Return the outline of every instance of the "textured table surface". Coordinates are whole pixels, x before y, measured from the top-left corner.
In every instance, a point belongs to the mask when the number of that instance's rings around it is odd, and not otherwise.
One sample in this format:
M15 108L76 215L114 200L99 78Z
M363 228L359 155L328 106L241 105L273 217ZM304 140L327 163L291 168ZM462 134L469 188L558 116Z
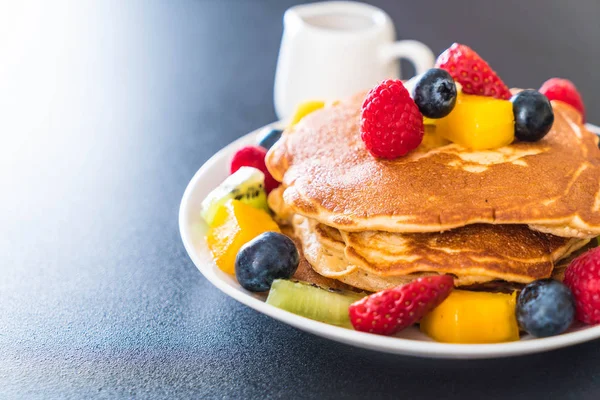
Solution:
M0 398L381 398L600 399L600 341L529 357L481 361L437 361L388 355L350 347L310 335L265 317L225 296L202 277L185 253L178 234L177 217L179 202L190 177L213 153L236 138L275 119L272 100L273 79L282 27L282 13L294 0L181 1L7 2L0 3ZM592 121L600 121L600 97L596 76L600 70L598 47L600 4L597 0L566 2L560 0L496 1L379 1L372 2L388 11L395 22L399 38L413 38L429 44L437 54L453 41L466 42L479 51L512 87L536 87L549 76L568 76L581 87Z

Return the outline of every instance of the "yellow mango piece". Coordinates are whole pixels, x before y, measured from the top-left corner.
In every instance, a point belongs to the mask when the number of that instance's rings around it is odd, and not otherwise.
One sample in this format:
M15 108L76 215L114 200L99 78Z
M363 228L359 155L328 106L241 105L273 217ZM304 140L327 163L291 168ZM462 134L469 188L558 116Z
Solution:
M290 126L294 125L299 122L302 118L311 113L315 111L324 107L326 104L322 101L305 101L307 102L300 103L297 107L290 122Z
M436 121L436 119L429 118L427 117L423 117L423 124L426 126L435 125Z
M424 125L424 134L423 139L418 149L426 151L449 144L450 142L437 133L435 125Z
M449 115L434 122L438 133L445 138L464 147L476 150L495 149L510 144L514 139L514 119L511 101L484 96L470 95L459 93L457 99L455 107Z
M436 341L450 343L494 343L514 341L519 340L519 330L515 314L516 292L510 294L454 290L447 299L423 318L420 323L420 330Z
M238 200L230 199L218 210L215 216L213 224L209 230L206 237L207 244L218 267L226 273L235 274L235 259L240 248L245 244L264 232L271 231L280 232L279 227L267 212L253 207Z

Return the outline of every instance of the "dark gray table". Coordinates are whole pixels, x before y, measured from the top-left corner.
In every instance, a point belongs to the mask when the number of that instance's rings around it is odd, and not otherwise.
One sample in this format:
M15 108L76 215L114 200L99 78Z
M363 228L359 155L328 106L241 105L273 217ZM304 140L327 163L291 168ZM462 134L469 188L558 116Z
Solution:
M2 2L0 15L0 398L337 398L545 398L600 399L600 341L529 357L483 361L437 361L386 355L342 345L298 331L263 316L225 296L204 279L186 255L179 238L177 222L178 205L189 178L215 151L238 137L275 119L272 101L273 78L282 26L281 13L295 1L231 1L41 2L34 8L18 2ZM600 71L598 47L600 4L597 0L566 2L560 0L496 1L379 1L372 2L386 9L395 20L399 37L426 41L437 53L454 41L468 43L480 52L510 86L536 87L549 76L569 76L581 87L592 121L600 121L597 75Z

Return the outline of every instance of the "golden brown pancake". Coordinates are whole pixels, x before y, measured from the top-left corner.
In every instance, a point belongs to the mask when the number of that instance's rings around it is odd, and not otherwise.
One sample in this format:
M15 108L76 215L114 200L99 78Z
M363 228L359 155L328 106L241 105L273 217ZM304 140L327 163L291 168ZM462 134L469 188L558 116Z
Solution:
M588 240L560 238L531 231L526 227L518 225L495 226L491 225L474 225L443 233L415 234L397 234L382 232L370 232L358 234L343 232L296 215L293 223L295 235L300 239L306 259L319 274L365 290L378 291L404 284L424 275L448 273L454 275L456 286L478 285L496 281L527 283L537 279L551 277L555 260L567 255L586 244ZM361 235L357 241L355 235Z
M294 219L294 231L295 235L300 241L303 255L316 273L328 279L340 281L352 287L374 292L405 284L418 277L428 274L415 274L404 276L382 278L351 265L346 259L344 253L344 244L333 241L320 242L315 234L308 229L308 221L302 217L297 218L299 219Z
M600 234L600 151L597 146L598 138L585 128L578 113L569 106L559 102L552 102L556 121L545 139L535 143L518 142L495 150L473 151L452 143L432 150L422 147L406 156L393 160L377 159L368 152L360 138L359 127L360 108L364 93L349 100L310 114L290 130L286 131L281 139L267 154L267 166L276 179L283 182L283 200L294 212L344 231L439 232L472 224L528 224L532 229L567 237L592 237Z
M512 282L527 283L537 279L550 277L556 261L586 244L588 239L569 239L533 231L523 225L505 225L475 224L441 233L421 233L403 234L373 231L369 232L341 232L346 245L345 254L349 262L380 276L390 276L403 275L419 272L435 272L452 274L458 276L472 276L485 277L489 280L503 280Z
M590 240L586 245L567 255L555 263L555 267L552 273L552 278L560 281L564 281L564 275L569 264L576 258L586 252L598 246L598 242L595 240Z
M293 240L299 252L300 260L298 267L292 278L298 280L315 284L322 287L326 287L340 289L353 290L353 287L349 286L338 280L326 277L314 271L304 255L302 249L302 244L299 239L295 236L291 227L283 226L282 228L282 232Z
M280 225L287 226L291 224L292 219L294 215L294 212L292 208L284 202L283 197L283 193L284 189L283 186L279 186L270 192L268 196L268 202L269 208L273 211L276 222Z

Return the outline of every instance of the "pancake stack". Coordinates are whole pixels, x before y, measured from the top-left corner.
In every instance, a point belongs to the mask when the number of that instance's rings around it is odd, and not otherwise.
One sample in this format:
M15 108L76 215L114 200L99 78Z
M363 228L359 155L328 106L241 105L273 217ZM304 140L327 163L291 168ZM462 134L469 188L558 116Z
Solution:
M578 112L564 103L552 102L555 118L553 128L541 141L533 143L518 142L493 150L478 151L466 149L456 144L445 144L435 139L434 128L429 128L422 145L407 156L392 160L376 159L366 149L360 137L360 108L364 97L362 93L350 99L312 113L287 130L269 152L266 159L268 170L282 185L270 194L269 203L280 224L292 228L306 259L314 271L320 275L363 290L378 291L406 283L421 276L433 274L452 274L457 286L500 285L519 285L556 274L555 266L600 234L600 155L597 136L587 131Z

